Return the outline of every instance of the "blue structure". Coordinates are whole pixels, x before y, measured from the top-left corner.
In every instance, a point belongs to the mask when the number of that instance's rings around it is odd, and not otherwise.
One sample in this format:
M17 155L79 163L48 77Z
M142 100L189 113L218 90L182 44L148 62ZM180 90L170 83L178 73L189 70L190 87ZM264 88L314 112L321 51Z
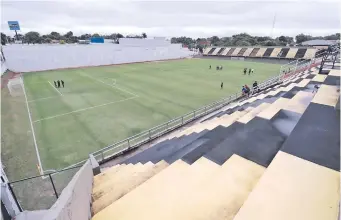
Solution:
M14 30L15 31L20 30L19 22L17 21L8 21L8 25L10 30Z
M102 37L92 37L90 40L91 43L104 43L104 38Z

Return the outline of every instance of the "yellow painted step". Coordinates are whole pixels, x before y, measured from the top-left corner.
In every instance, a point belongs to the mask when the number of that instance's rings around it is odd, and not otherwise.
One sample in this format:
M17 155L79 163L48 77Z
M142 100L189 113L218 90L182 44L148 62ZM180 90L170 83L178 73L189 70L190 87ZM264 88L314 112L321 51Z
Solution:
M332 76L336 76L340 77L341 75L341 71L336 69L332 69L332 71L331 69L328 75Z
M335 106L338 100L340 93L338 90L339 89L337 86L327 85L321 85L321 86L318 90L312 101L314 103L326 105L331 106Z
M117 172L117 171L125 166L125 164L121 164L123 165L116 165L105 170L99 174L95 176L94 175L94 180L93 185L98 185L100 182L105 181L106 177L107 179L109 175L110 177L110 173L113 173Z
M95 186L93 187L92 196L93 200L96 200L103 195L108 191L116 184L123 180L128 176L130 176L136 174L136 172L139 172L145 166L140 163L134 165L130 164L128 165L124 168L119 171L120 172L115 173L106 181L97 186Z
M285 110L296 112L298 113L303 114L306 109L310 103L310 101L314 95L314 94L310 92L300 91L297 94L289 100L286 106L283 107L284 111Z
M324 75L318 74L312 79L312 81L319 82L324 82L327 76L328 75Z
M132 175L125 179L125 181L121 181L121 182L114 185L113 186L113 187L97 200L94 201L92 205L92 210L94 214L95 214L102 210L109 205L129 192L141 184L167 167L169 165L165 161L161 161L156 164L151 166L144 166L145 170L137 174L136 176Z
M140 186L136 188L95 215L92 219L95 220L114 220L118 219L122 220L127 219L151 219L146 216L154 213L154 216L161 215L163 210L160 210L159 207L169 208L176 206L167 202L169 201L162 196L166 193L169 197L177 195L177 190L180 189L183 183L183 179L186 178L190 166L185 162L178 160L159 173L140 185Z
M283 152L279 151L240 210L233 220L290 220L323 220L332 220L337 219L340 191L340 172L327 168Z
M245 123L245 124L252 120L254 117L270 105L269 103L263 103L261 104L246 114L242 117L237 120L238 122Z
M283 98L281 97L279 98L267 108L260 112L257 116L262 118L267 119L269 120L279 112L282 108L288 104L289 100L290 99Z
M179 219L184 220L188 219L195 220L199 219L232 220L235 215L243 204L263 173L265 168L257 164L236 155L234 155L224 163L221 169L216 172L208 178L194 186L194 189L189 191L187 195L182 197L178 204L178 206L172 213L174 219Z

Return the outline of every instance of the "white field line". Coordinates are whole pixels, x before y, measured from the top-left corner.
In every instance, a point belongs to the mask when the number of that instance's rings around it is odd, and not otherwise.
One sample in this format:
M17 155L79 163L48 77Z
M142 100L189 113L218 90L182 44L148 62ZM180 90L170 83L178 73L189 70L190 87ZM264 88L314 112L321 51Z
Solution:
M27 97L25 89L24 81L22 77L21 77L23 84L23 89L26 102L26 105L29 118L31 129L32 134L35 147L37 157L39 166L40 168L39 172L41 173L39 174L43 174L44 173L40 157L36 140L35 133L32 120L31 115L30 108L29 110L29 105L27 99Z
M80 112L96 108L108 105L122 102L136 98L137 98L137 96L133 96L135 97L132 97L121 100L111 102L98 105L94 106L81 109L80 109L66 113L56 115L48 117L33 121L33 123L39 122L45 120L47 120L59 117L66 115Z
M27 101L29 102L35 102L48 99L56 98L60 98L60 96L49 96L51 97L46 97L32 100Z
M63 95L56 87L55 88L49 80L48 82L51 86L51 87L57 91L62 97Z
M85 76L92 79L96 81L104 84L111 87L122 91L132 95L136 97L140 97L136 94L131 92L124 89L120 88L115 84L115 85L108 84L100 80L86 74L82 73L79 75Z

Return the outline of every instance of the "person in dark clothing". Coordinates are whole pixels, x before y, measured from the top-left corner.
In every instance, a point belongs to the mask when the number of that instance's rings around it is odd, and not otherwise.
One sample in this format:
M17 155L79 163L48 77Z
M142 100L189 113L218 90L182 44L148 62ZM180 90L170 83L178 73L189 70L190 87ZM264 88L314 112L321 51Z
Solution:
M60 81L58 79L57 84L57 88L60 88Z
M224 69L222 68L224 67L220 66L220 70Z
M216 70L219 70L219 66L216 66Z
M259 90L257 81L256 80L253 84L253 88L254 92L258 92Z
M64 88L64 82L65 81L61 80L62 87Z
M211 69L211 65L209 65L209 69Z
M221 82L221 89L223 89L223 82Z
M244 68L244 75L246 75L247 69L248 68Z
M55 80L54 83L54 84L57 89L57 84Z
M246 90L246 93L249 97L250 93L250 88L246 85L244 86Z
M251 73L251 69L250 67L248 74L249 76Z

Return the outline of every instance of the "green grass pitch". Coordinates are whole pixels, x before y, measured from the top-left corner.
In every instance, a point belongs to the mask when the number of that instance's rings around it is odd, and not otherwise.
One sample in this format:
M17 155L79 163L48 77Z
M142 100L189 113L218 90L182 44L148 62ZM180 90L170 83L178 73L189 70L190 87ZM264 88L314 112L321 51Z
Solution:
M240 91L243 84L251 85L254 80L262 81L279 73L280 65L250 62L204 59L186 59L184 60L131 64L50 71L24 74L25 89L38 149L42 164L44 170L63 168L86 158L88 154L104 147L157 125L219 99ZM10 97L7 91L2 91L2 130L4 134L3 141L3 159L11 173L15 172L14 178L37 174L37 157L26 106L26 100L23 96L19 97ZM64 80L65 88L54 89L53 80ZM255 73L249 76L242 73L244 67L254 69ZM223 65L223 70L218 71L214 68L218 65ZM220 82L224 82L224 89L220 88ZM208 69L211 64L213 69Z

